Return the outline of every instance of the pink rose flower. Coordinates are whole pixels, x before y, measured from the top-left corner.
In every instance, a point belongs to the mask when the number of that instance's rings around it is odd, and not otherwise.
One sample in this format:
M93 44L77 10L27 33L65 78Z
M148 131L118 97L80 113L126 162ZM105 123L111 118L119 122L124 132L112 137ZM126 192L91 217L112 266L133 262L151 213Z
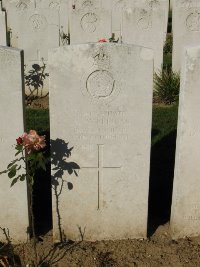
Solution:
M23 146L24 144L25 149L29 155L32 151L38 151L42 149L46 146L45 137L46 136L39 136L35 130L30 130L28 134L26 133L24 133L22 137L23 141Z

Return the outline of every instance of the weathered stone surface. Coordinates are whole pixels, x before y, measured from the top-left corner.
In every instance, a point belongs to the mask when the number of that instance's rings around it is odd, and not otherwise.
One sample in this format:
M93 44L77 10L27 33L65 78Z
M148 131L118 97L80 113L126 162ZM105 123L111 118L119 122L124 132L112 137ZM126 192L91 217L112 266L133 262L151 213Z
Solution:
M36 5L37 9L44 9L42 8L49 10L57 10L59 14L59 18L60 36L60 45L66 45L68 42L66 37L68 34L68 26L69 14L69 1L71 0L36 0ZM56 40L59 38L57 35ZM47 15L50 16L51 14ZM50 46L49 48L51 48Z
M187 45L198 45L200 42L200 2L195 0L174 0L173 3L173 56L172 60L173 70L178 71L180 71L182 54L183 50L183 47Z
M23 108L22 97L22 68L21 52L18 50L10 48L0 47L0 123L0 171L5 170L9 162L14 159L15 151L14 146L16 138L24 132ZM11 181L6 174L0 175L0 200L1 204L0 221L0 227L9 229L11 238L15 242L26 241L27 237L28 218L27 203L27 191L25 182L21 182L10 188ZM4 240L3 234L0 230L0 240Z
M152 48L154 51L154 66L156 71L162 67L163 59L163 49L164 43L166 36L166 12L164 8L162 8L162 3L168 3L164 1L159 2L140 0L138 1L130 1L128 6L123 9L122 38L123 42L126 43L134 44Z
M6 12L2 11L2 3L0 0L0 45L5 46L7 45L6 34L6 26L5 13Z
M118 42L122 42L122 15L123 9L127 7L129 2L129 0L113 0L112 9L112 33L114 33L115 39L118 40L120 41Z
M101 39L108 39L112 37L111 28L111 13L112 15L111 6L111 0L93 0L89 1L79 0L71 0L70 9L70 40L71 44L79 43L96 42Z
M22 15L27 12L30 8L35 8L34 1L35 0L3 0L2 3L3 7L6 11L7 21L7 30L10 34L9 35L10 41L10 45L13 47L18 48L18 43L17 43L19 36L21 20L21 15Z
M58 197L62 228L69 239L79 239L82 233L85 240L118 239L129 238L141 238L146 237L147 225L149 166L151 131L152 94L153 62L153 50L137 46L114 44L97 44L73 45L52 50L49 56L50 70L50 116L52 147L52 156L56 166L52 165L52 176L60 182L58 187L53 181L58 193L63 182L62 192ZM58 240L59 232L57 223L56 198L54 194L53 198L54 238ZM66 148L62 142L69 143L68 147L74 147L71 153L71 157L67 160L68 164L61 164L67 153ZM80 167L77 178L74 173L70 176L71 170L77 163ZM58 169L60 163L61 173Z
M7 13L8 29L10 32L10 43L12 47L19 48L24 50L25 62L26 67L25 72L26 76L30 74L29 71L34 71L33 65L38 64L41 68L45 68L45 73L48 73L48 49L58 47L67 43L68 23L68 0L55 0L57 1L46 0L28 1L11 0L3 2L3 3ZM39 91L34 89L33 85L32 87L27 86L26 89L27 94L34 90L34 94L45 95L48 93L48 79L46 75L46 78L43 82L43 88L40 83Z
M200 165L199 167L200 153L199 147L200 141L200 124L199 109L200 95L199 91L200 85L200 46L195 47L187 47L184 51L184 55L181 73L181 85L179 107L179 109L176 155L174 180L173 195L171 218L171 224L172 234L174 238L180 238L186 236L196 236L200 234L200 196L199 192L200 182L199 178L200 176Z
M137 8L139 3L140 7L140 8L151 9L159 9L161 13L162 12L163 12L164 19L163 30L164 37L163 35L164 41L166 40L167 26L168 22L169 2L168 0L156 0L158 1L150 0L115 0L113 1L112 10L112 33L114 33L115 39L119 39L119 41L123 40L123 33L122 28L123 22L122 15L124 10L135 7L136 8ZM132 27L137 27L137 25L133 25L132 24L131 29L132 31ZM151 15L155 16L154 13ZM143 33L145 32L141 32L141 34Z

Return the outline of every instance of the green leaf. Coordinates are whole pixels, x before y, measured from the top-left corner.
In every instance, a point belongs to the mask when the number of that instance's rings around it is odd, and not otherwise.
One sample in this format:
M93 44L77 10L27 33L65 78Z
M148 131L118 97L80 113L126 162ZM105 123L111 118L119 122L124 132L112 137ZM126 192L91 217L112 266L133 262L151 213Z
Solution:
M19 153L23 151L23 146L22 145L18 145L18 143L15 147L15 148L18 152L16 153L20 152Z
M20 177L20 181L24 181L26 177L25 173L24 175L23 173Z
M8 177L10 178L13 178L16 174L16 169L17 165L15 163L15 166L14 164L8 173Z
M15 157L16 156L22 152L20 151L19 151L15 153Z
M15 178L14 178L11 183L11 187L17 182L19 177Z
M13 160L9 165L8 163L7 169L8 169L15 164L18 160L19 159L17 159Z
M37 156L37 154L36 153L32 153L28 155L27 158L28 161L35 160Z
M21 169L21 165L16 169L19 170Z

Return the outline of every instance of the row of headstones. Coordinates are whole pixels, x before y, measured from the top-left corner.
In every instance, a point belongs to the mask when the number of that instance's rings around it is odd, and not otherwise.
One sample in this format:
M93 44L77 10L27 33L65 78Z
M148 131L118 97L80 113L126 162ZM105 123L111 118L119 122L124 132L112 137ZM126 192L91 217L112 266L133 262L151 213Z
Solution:
M0 45L6 45L6 23L5 18L7 18L7 34L9 38L11 46L25 51L25 61L27 73L31 68L32 64L37 63L41 65L48 62L48 49L67 44L67 38L70 32L71 43L76 43L95 42L102 38L109 39L114 32L116 40L118 38L124 43L134 44L152 48L155 53L155 70L161 69L163 59L163 45L166 37L168 14L168 0L101 0L6 0L2 0L3 7L6 11L0 11ZM181 45L198 45L200 41L199 33L200 29L200 2L196 0L173 0L173 69L179 72L181 59ZM47 82L44 87L49 87ZM46 70L48 73L48 65ZM0 10L2 10L1 3Z
M50 68L50 112L51 140L54 140L52 172L53 184L53 205L54 239L58 239L59 233L56 211L59 197L59 206L62 228L69 239L78 240L82 234L85 240L117 239L132 238L145 238L147 233L148 194L152 109L153 63L153 53L151 49L138 46L122 44L99 44L84 44L61 47L51 51L49 60ZM199 180L200 174L200 168L198 162L200 158L200 125L199 108L200 96L199 92L200 84L200 46L184 49L184 59L182 65L180 102L175 170L171 222L172 236L175 238L200 234ZM0 170L4 169L6 164L13 159L14 150L12 146L16 138L23 133L23 107L22 103L23 93L21 52L15 49L0 47L0 119L1 123L0 134ZM0 226L9 228L11 235L15 241L26 239L26 228L28 224L27 199L25 183L18 184L11 188L7 175L2 175L0 181L0 199L2 206L0 213ZM67 164L63 162L69 153L67 149L67 142L73 149ZM69 176L68 169L77 171ZM55 195L62 187L61 194Z
M2 0L3 7L5 11L1 12L0 41L0 45L6 45L5 14L6 12L7 28L7 36L11 47L22 49L24 50L26 68L24 73L28 73L32 68L33 64L45 65L45 72L48 72L48 49L54 48L68 44L68 38L70 37L70 44L80 43L95 42L101 39L105 39L109 40L113 33L116 39L120 42L144 46L152 48L155 53L155 70L161 69L163 61L163 48L166 37L169 5L169 0L161 0L157 1L151 0L58 0ZM44 95L48 90L48 82L47 80L42 89ZM27 85L27 93L30 91Z

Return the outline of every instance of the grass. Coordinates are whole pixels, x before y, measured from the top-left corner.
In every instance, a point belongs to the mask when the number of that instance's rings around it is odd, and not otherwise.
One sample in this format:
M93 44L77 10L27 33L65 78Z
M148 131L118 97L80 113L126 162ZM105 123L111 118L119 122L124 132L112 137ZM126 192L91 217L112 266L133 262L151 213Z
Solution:
M169 106L154 106L153 109L152 128L152 146L154 146L157 142L161 141L161 140L172 132L176 131L177 126L178 106L179 105L173 105Z
M49 110L47 109L35 109L27 108L25 113L26 121L26 131L30 131L28 130L33 129L37 131L39 132L37 133L42 133L48 131L50 127L49 124Z

